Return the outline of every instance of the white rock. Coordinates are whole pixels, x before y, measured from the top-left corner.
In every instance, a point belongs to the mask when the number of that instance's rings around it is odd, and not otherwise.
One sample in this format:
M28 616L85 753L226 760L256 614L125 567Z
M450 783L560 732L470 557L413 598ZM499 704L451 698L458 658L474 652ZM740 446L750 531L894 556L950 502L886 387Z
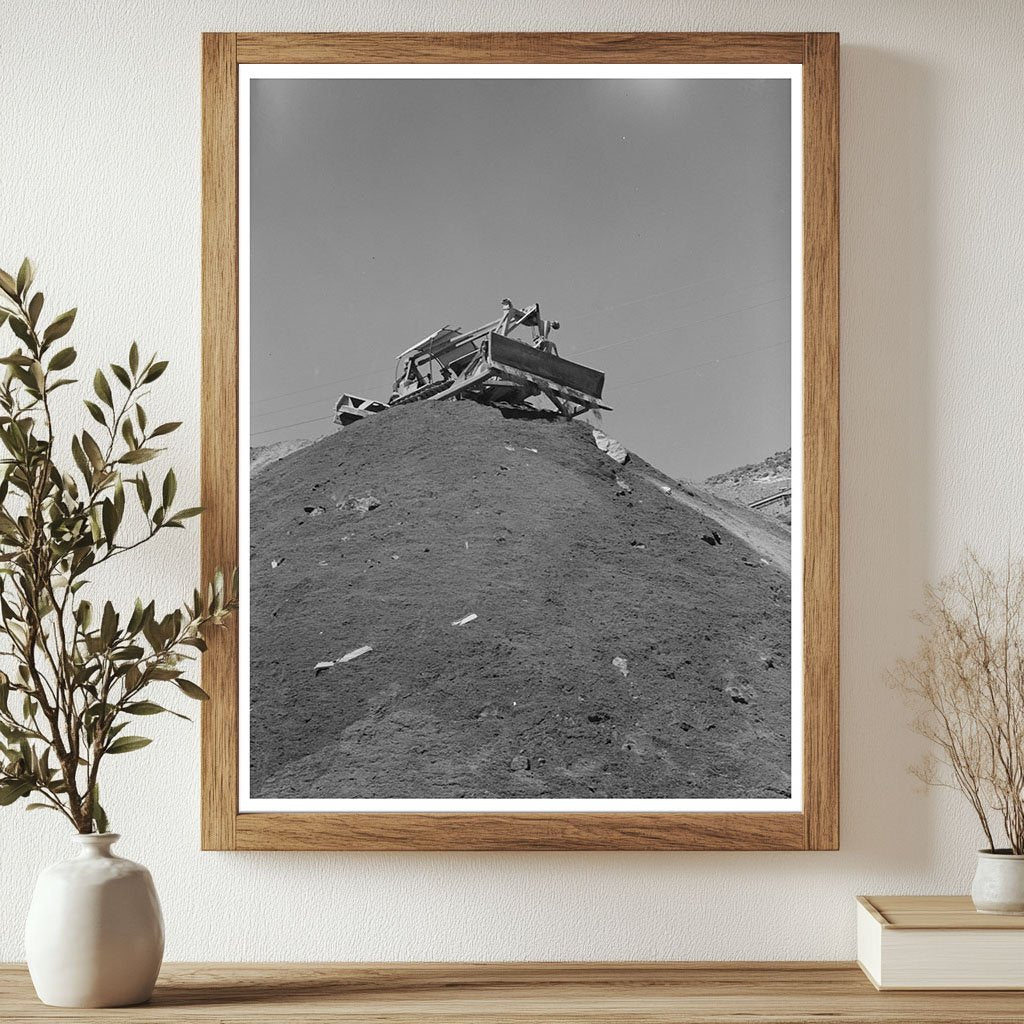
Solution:
M347 653L338 659L338 663L343 663L348 662L360 657L373 650L372 646L365 645Z
M592 433L597 447L615 461L620 464L624 464L629 459L629 454L623 445L600 430L594 429Z

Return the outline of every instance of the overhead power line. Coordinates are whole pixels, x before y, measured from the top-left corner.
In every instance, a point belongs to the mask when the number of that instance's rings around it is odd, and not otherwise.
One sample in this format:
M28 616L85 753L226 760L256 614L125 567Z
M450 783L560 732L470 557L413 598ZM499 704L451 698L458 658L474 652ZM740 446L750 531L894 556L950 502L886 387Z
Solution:
M253 401L253 405L260 405L277 399L331 387L383 373L391 373L391 368L380 367L346 375L342 377L292 390L267 396ZM611 306L570 315L565 319L574 323L596 315L609 313L624 307L630 306L712 283L712 279L687 284L638 298L624 301ZM780 282L784 278L774 278L768 281L758 282L748 287L753 288L767 287ZM611 345L595 349L579 350L576 354L603 350ZM299 406L290 406L272 411L283 412ZM622 344L626 342L613 343Z
M340 384L381 373L389 373L393 372L393 368L381 368L364 371L356 374L349 374L344 377L294 390L264 397L253 402L254 405L259 404L277 399L327 387L334 387Z
M716 315L699 320L681 324L674 324L669 327L630 337L619 341L588 349L572 350L573 356L589 354L606 350L635 342L672 331L697 326L729 317L737 314L788 300L790 296L786 295L724 312Z
M287 429L297 426L318 422L322 422L325 418L324 416L314 418L277 426L250 433L250 437L258 436L264 434Z
M619 390L671 376L690 370L695 370L734 359L767 351L790 344L789 340L762 347L721 357L708 361L679 368L675 370L619 385L613 390Z
M674 330L680 330L727 318L734 315L788 300L790 296L786 295L769 300L741 307L699 320L685 323L674 324L669 327L637 335L604 345L582 350L572 350L568 353L574 357L603 351L633 343ZM280 408L256 413L259 418L266 418L307 406L307 402L303 401ZM356 375L335 383L340 383L358 379ZM324 384L313 387L326 387L332 385ZM312 388L301 390L314 390Z
M699 369L734 359L767 351L791 344L788 340L770 345L724 356L715 359L678 368L675 370L619 385L614 390L619 390L667 377L674 376L687 371ZM250 437L260 436L264 434L312 423L323 422L325 416L321 416L251 432Z

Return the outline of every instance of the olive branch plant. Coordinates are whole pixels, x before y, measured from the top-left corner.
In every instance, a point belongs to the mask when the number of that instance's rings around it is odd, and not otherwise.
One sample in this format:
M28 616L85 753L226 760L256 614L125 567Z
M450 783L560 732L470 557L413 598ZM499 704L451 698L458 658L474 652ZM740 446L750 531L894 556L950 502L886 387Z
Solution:
M66 374L78 359L74 347L56 345L72 328L77 310L71 308L42 328L43 292L32 292L34 267L27 258L15 276L0 270L0 325L9 324L17 343L0 361L4 369L0 398L0 668L0 807L24 799L29 809L48 808L63 814L80 833L109 830L99 793L100 768L106 757L139 750L152 740L125 732L134 718L163 714L187 717L148 697L160 685L173 687L191 699L207 700L207 693L185 675L206 646L203 635L208 627L223 625L236 605L237 573L227 585L223 573L181 606L160 616L152 601L136 600L130 612L121 613L109 599L95 605L88 599L90 573L153 540L163 530L181 528L202 510L197 507L175 508L176 478L172 467L156 489L142 467L163 451L155 443L181 426L177 421L150 425L141 402L169 364L152 357L143 361L134 342L124 363L96 370L84 406L98 426L62 437L52 411L52 395L78 380Z

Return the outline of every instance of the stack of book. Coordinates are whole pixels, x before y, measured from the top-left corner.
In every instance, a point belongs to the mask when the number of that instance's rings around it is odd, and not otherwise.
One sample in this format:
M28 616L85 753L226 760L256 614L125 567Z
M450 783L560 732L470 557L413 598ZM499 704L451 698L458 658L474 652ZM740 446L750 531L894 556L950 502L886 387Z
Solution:
M978 914L969 896L912 896L858 897L857 920L858 962L877 989L1024 989L1024 916Z

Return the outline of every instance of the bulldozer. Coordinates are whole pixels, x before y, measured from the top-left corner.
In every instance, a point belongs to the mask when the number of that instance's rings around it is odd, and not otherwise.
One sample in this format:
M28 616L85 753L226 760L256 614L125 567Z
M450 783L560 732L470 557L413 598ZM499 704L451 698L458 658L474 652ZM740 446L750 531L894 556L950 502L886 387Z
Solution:
M530 399L545 398L557 413L569 420L594 409L609 410L602 402L604 373L560 357L550 334L561 327L559 321L543 319L537 302L523 310L504 298L500 318L465 333L458 327L446 325L396 356L394 389L386 403L343 393L336 402L334 423L347 426L400 405L427 400L466 399L502 407L531 409ZM528 331L524 338L513 335Z

